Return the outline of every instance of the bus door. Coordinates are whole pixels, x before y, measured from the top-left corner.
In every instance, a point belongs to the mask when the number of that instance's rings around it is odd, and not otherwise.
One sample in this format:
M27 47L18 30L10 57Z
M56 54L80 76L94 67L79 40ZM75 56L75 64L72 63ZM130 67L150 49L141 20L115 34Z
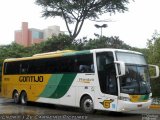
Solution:
M113 52L101 52L96 54L97 70L99 82L100 87L100 91L98 99L98 102L102 105L99 105L100 109L111 110L111 111L115 111L117 110L117 106L118 90L117 84L116 71L114 61Z

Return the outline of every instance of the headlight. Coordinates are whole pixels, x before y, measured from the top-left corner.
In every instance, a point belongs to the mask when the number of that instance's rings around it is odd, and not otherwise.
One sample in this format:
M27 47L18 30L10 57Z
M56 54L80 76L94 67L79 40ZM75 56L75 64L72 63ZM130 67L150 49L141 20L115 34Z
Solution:
M119 96L119 100L128 101L130 101L130 98L121 96Z

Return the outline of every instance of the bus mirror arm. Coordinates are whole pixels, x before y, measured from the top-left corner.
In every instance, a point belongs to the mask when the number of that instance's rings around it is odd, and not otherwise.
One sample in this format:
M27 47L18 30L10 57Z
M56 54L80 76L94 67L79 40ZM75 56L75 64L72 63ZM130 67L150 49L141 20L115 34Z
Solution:
M121 61L114 61L115 64L119 65L119 68L118 69L120 70L118 71L117 77L124 76L125 75L125 63ZM117 67L118 67L118 66Z
M154 78L158 78L159 76L159 67L156 65L150 65L149 63L149 67L154 67L156 71L156 75L154 76L149 77L153 79Z

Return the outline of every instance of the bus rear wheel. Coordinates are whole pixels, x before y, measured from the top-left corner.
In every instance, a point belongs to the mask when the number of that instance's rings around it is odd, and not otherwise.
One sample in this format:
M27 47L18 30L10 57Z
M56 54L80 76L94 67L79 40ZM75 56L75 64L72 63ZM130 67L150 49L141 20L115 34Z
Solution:
M20 96L20 101L22 105L27 105L27 93L24 91L23 91Z
M81 108L83 112L91 114L92 112L93 114L95 110L94 109L94 105L93 101L90 96L86 96L82 98L81 103Z
M19 102L19 95L17 91L16 90L13 94L14 103L18 104Z

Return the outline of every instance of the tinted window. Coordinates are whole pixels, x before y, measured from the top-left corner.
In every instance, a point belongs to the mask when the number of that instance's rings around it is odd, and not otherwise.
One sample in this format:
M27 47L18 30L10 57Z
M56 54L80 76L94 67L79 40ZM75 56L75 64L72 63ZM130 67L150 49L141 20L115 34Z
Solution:
M113 95L117 95L118 93L117 85L116 72L115 68L114 61L113 53L111 52L104 52L100 53L97 53L96 60L97 58L97 64L98 74L100 86L101 92L104 93Z
M9 63L5 63L4 66L5 70L4 71L5 74L19 74L20 72L20 64L17 62L7 62Z
M79 73L90 73L94 72L93 57L93 55L91 54L84 54L86 55L69 56L57 58L49 58L33 60L28 60L16 62L9 62L5 63L4 70L5 68L4 73L7 74L44 74L61 73L72 73L70 72Z

